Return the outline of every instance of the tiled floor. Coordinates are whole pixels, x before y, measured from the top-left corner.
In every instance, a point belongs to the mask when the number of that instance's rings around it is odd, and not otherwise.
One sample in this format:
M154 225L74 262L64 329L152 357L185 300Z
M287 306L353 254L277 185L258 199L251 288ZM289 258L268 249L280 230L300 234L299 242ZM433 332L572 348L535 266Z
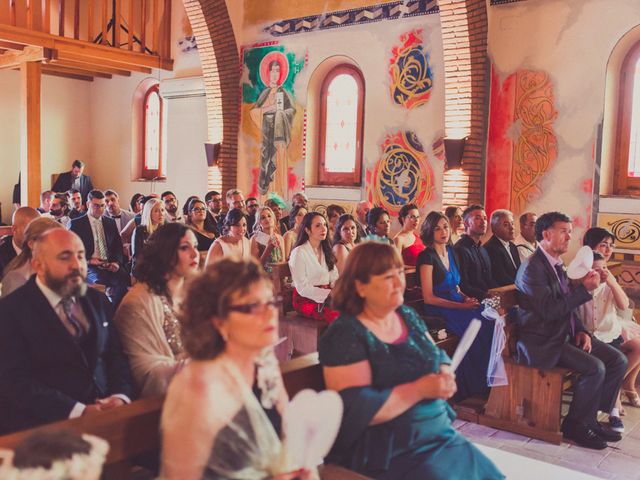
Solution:
M501 431L491 428L475 424L456 420L454 425L461 433L474 442L568 468L574 470L590 474L600 478L622 480L640 480L640 409L625 405L626 416L622 417L626 430L621 441L617 443L610 443L607 449L600 451L586 449L573 444L563 443L559 445L555 445L508 432ZM555 480L546 477L544 480Z

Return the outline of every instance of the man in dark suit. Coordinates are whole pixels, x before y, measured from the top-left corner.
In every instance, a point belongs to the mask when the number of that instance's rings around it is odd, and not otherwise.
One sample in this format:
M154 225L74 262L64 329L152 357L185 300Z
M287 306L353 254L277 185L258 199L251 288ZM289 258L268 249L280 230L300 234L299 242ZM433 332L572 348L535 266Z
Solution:
M254 227L256 220L256 214L259 207L258 201L256 197L250 197L246 199L247 223L247 231L251 237L253 233ZM283 234L282 228L280 228L280 233Z
M0 301L0 432L6 433L113 408L128 403L133 396L131 374L115 329L111 323L112 306L104 295L86 287L85 278L87 268L84 247L77 235L64 229L51 229L35 242L33 252L33 266L36 273L26 284Z
M34 219L39 217L40 215L36 210L30 207L21 207L13 213L12 220L12 235L7 235L0 240L0 279L5 268L22 250L21 248L24 236L24 231L29 222Z
M492 277L497 286L503 286L510 285L514 283L517 271L520 266L520 259L517 247L513 241L515 238L515 230L513 214L507 210L500 209L493 212L491 218L492 237L483 245L489 256L491 263L491 267Z
M79 190L75 189L70 189L67 193L68 198L71 209L69 213L69 218L72 220L81 216L86 213L85 205L84 207L82 200L82 196Z
M222 199L220 193L212 190L205 195L205 201L208 208L205 220L205 229L209 231L215 231L219 236L221 233L219 228L222 206Z
M572 230L571 219L558 211L541 215L536 222L536 236L539 246L534 253L518 271L515 282L518 292L519 307L518 332L518 362L540 369L549 369L557 366L568 368L580 375L574 385L573 397L568 414L563 421L562 428L564 436L587 448L598 449L606 448L607 441L620 441L620 434L607 429L597 422L597 410L609 412L613 407L627 367L627 360L623 353L589 335L574 310L580 305L592 299L591 293L600 283L600 275L592 270L572 288L569 282L560 257L567 252Z
M53 191L57 193L65 193L73 188L81 192L83 202L86 202L87 198L89 192L94 189L91 179L91 177L83 174L85 164L80 160L74 160L71 171L62 173L58 177L52 188Z
M106 202L104 193L99 190L92 190L88 195L87 207L88 213L71 221L69 229L78 235L84 244L87 256L88 270L87 280L90 284L97 283L109 287L108 294L116 306L118 305L125 294L129 283L129 277L124 268L123 247L119 231L114 220L105 216Z
M493 280L490 259L486 250L481 243L481 239L487 232L487 216L484 207L476 204L468 207L463 213L465 232L455 244L454 249L460 264L459 268L461 277L460 288L465 295L475 298L480 301L486 297L488 290L497 286Z

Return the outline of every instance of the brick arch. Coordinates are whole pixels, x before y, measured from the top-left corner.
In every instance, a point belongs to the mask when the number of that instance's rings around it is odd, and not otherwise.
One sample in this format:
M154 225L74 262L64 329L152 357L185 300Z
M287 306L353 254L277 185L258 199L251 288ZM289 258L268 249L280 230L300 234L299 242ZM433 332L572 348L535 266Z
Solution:
M211 143L221 142L221 147L218 164L222 178L222 192L237 186L237 163L239 116L239 90L240 75L238 49L225 0L183 0L184 4L193 32L197 39L205 86L208 124L208 138Z
M443 188L443 205L457 205L464 206L474 203L482 203L484 196L484 189L489 83L487 60L487 38L488 32L486 0L438 0L443 41L445 76L445 135L452 138L468 136L464 152L462 173L445 172Z

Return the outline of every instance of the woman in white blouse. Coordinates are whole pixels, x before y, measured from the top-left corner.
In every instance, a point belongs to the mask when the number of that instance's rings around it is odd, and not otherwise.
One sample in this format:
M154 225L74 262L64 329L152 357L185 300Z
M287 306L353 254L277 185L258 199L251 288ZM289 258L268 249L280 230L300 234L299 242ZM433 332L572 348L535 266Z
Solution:
M328 231L327 222L323 215L317 212L309 212L303 217L300 233L290 256L289 263L294 287L293 298L293 306L300 315L329 323L337 318L339 313L329 308L329 298L331 289L338 277L338 271L330 243L327 237Z

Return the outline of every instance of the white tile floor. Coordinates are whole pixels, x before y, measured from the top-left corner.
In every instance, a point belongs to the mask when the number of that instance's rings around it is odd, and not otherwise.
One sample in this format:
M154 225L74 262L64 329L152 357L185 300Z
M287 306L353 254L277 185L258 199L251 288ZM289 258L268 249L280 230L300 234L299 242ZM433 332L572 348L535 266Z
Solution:
M488 427L456 420L454 426L464 435L475 443L520 455L544 462L564 467L574 471L586 473L598 478L621 480L640 480L640 409L625 405L626 416L622 417L626 430L621 441L617 443L609 443L608 449L597 451L583 448L573 444L563 443L559 445L555 445L508 432L501 431ZM541 469L538 478L546 480L557 480ZM567 477L558 472L557 479L563 480ZM531 468L536 468L534 462ZM536 478L530 476L526 478ZM518 478L514 476L509 478Z

